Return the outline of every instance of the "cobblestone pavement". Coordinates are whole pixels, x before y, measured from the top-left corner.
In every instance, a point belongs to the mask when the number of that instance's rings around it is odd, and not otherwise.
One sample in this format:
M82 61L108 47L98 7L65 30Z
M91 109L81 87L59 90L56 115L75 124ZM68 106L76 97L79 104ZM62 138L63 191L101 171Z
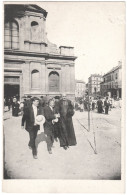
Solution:
M38 159L33 159L31 150L28 148L28 144L29 138L28 133L23 129L21 129L21 116L17 117L11 117L11 112L4 112L4 131L5 159L5 166L6 172L9 178L16 179L90 179L94 180L111 179L120 179L121 171L121 108L115 108L109 111L109 115L99 114L95 112L91 112L90 116L91 120L90 128L90 132L87 131L88 127L88 112L80 112L76 111L73 120L74 127L77 140L77 145L69 148L68 150L65 150L59 146L59 142L54 142L53 154L48 154L47 149L44 133L42 132L38 132L36 143L38 151ZM95 143L96 145L97 154L95 154Z

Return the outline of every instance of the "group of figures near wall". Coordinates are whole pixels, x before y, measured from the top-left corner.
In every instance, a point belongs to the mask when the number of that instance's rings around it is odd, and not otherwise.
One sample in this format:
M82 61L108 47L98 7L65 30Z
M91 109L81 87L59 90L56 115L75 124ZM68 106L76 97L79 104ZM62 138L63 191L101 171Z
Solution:
M113 109L111 108L115 108L117 107L121 108L122 104L121 101L123 101L119 98L118 98L114 100L113 98L109 98L108 96L104 98L103 96L103 98L99 97L95 98L93 97L89 97L89 101L88 98L80 99L78 100L80 101L76 101L75 104L75 110L80 110L82 112L86 110L86 111L90 110L93 111L97 110L97 113L102 113L109 114L109 110Z
M22 114L22 119L21 124L22 128L25 128L27 132L28 130L30 141L29 139L28 147L32 150L33 158L37 160L37 148L35 143L37 135L39 130L44 130L44 134L46 139L47 147L49 154L52 154L52 149L54 141L58 142L59 141L61 147L66 150L71 146L75 146L77 144L73 125L72 117L74 114L74 108L72 102L66 98L66 94L63 94L61 98L59 96L46 98L45 97L37 98L39 97L34 97L26 96L28 97L24 101L20 103L20 111ZM14 97L12 107L12 115L14 116L18 116L18 110L19 108L18 103Z

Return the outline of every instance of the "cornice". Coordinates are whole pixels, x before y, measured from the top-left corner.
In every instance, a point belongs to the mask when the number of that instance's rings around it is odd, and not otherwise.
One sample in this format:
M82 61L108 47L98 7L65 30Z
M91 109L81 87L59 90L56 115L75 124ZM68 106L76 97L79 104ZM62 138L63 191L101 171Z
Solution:
M47 60L48 59L61 59L65 60L63 59L68 60L73 60L73 61L78 58L75 56L68 56L57 54L56 55L54 54L45 53L33 52L23 51L19 50L15 50L5 49L4 52L4 54L12 55L25 56L39 57L43 57Z

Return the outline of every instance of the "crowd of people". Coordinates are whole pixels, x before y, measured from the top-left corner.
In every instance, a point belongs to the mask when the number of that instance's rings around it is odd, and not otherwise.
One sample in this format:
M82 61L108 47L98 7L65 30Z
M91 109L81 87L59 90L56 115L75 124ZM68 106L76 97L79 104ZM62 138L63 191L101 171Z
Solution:
M19 103L15 96L13 99L12 106L12 116L18 117L19 111L22 114L21 127L26 129L27 132L28 130L30 141L29 139L28 147L32 150L33 158L37 160L37 150L35 142L37 136L38 130L40 130L42 125L43 126L45 137L46 137L47 147L49 154L52 154L52 149L54 141L59 141L61 147L66 150L70 147L68 146L73 146L77 144L76 139L75 133L73 125L72 117L74 114L74 109L73 105L71 101L67 99L66 94L63 94L62 97L57 96L55 97L41 96L40 98L36 97L26 96L28 97L23 97L19 105Z
M27 132L28 130L29 136L29 140L28 147L32 150L32 154L34 159L37 159L37 150L35 142L37 135L39 130L43 127L44 133L46 138L47 148L49 154L52 154L52 149L54 141L58 142L59 140L60 146L61 147L62 147L66 150L70 147L68 146L73 146L77 144L76 139L75 133L73 125L72 117L74 114L74 110L78 110L81 112L90 110L92 111L97 110L98 113L103 113L108 114L109 109L110 109L116 106L115 101L114 99L107 97L103 98L99 97L95 99L96 98L89 97L73 102L67 99L66 94L63 94L60 98L60 96L51 97L47 96L41 96L39 99L38 97L26 96L22 97L22 101L20 103L16 97L5 99L4 106L7 106L9 111L12 106L12 116L17 117L20 115L22 116L21 123L21 127L26 129ZM119 99L119 107L121 107L121 102Z
M93 97L89 97L89 100L88 97L83 99L83 98L76 101L74 103L75 110L80 110L78 111L82 112L86 110L87 112L88 110L95 111L96 109L97 113L102 113L109 114L109 112L107 112L113 108L116 108L118 106L120 109L122 105L121 104L121 99L119 98L118 97L115 101L113 98L109 98L108 96L104 98L99 97L95 98ZM119 106L118 104L119 101Z

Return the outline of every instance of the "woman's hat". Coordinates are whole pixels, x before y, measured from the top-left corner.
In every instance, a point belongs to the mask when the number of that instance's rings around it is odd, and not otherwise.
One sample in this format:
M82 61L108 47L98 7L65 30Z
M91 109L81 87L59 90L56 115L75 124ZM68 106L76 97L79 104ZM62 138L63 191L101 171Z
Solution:
M42 115L37 115L35 119L35 123L39 125L43 125L45 122L45 117Z

